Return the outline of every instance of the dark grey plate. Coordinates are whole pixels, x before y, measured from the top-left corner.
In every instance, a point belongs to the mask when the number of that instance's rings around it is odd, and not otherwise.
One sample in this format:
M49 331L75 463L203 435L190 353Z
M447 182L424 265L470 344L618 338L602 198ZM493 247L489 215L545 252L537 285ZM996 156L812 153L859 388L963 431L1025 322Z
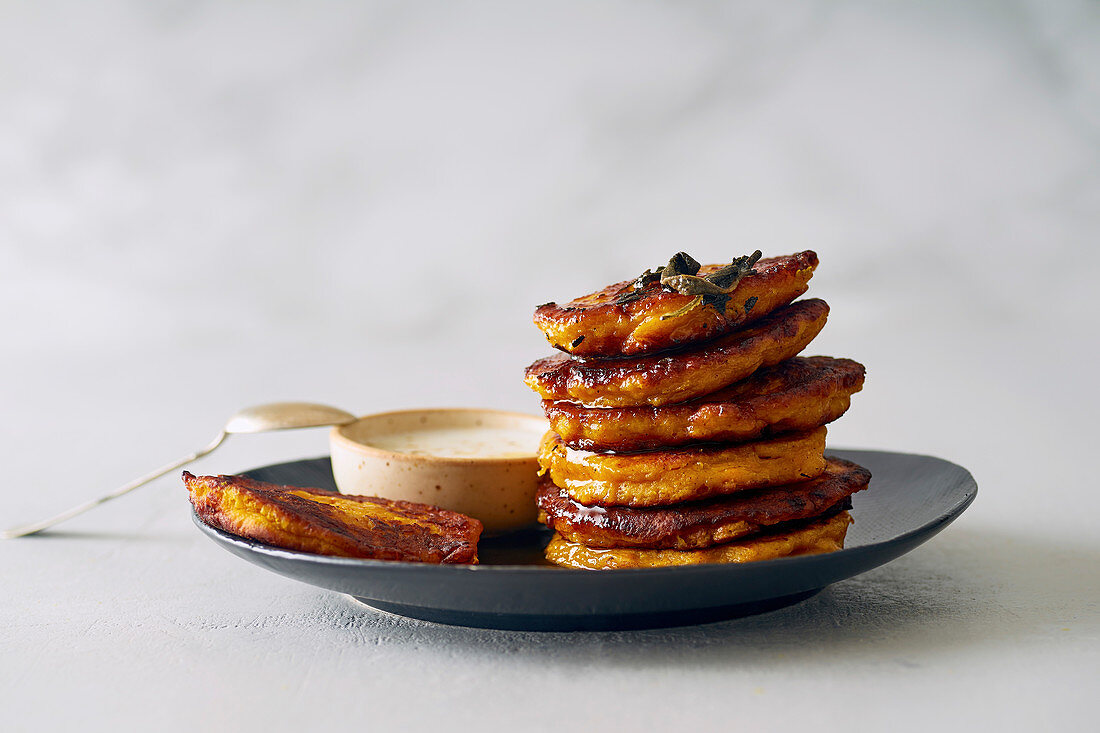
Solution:
M934 536L969 506L977 494L976 482L965 468L935 457L877 451L829 450L833 454L866 466L874 475L869 489L854 496L853 523L843 550L833 553L738 564L601 571L568 570L547 565L540 556L549 534L540 528L479 543L480 566L436 565L341 558L285 550L241 538L210 527L194 517L201 530L230 552L287 577L350 595L375 608L428 621L489 628L541 630L612 629L683 625L767 611L807 598L828 585L887 563ZM328 457L267 466L247 472L249 477L274 483L335 489Z

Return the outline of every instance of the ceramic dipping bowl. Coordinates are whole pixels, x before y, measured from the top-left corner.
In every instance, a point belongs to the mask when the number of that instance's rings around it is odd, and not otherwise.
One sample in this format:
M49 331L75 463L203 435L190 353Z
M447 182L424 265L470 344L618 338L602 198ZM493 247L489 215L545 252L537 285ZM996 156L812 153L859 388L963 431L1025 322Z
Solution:
M365 416L351 423L333 428L329 438L334 479L341 493L373 496L431 504L477 518L484 524L486 534L496 534L528 526L536 520L535 496L538 467L535 456L540 439L549 428L546 420L540 416L481 409L429 409L389 412Z

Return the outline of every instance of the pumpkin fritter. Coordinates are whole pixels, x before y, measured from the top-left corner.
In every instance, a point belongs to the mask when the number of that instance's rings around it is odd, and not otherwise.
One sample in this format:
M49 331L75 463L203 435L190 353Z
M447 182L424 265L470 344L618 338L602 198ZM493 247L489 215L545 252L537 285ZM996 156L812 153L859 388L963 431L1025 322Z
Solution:
M679 315L672 315L695 301L693 297L652 282L640 290L633 290L633 280L617 283L564 304L548 303L537 307L533 321L554 347L578 356L616 357L650 353L716 337L756 320L789 303L805 291L819 260L813 251L805 251L797 254L759 260L751 273L740 280L722 309L702 303ZM719 271L724 265L707 265L698 271L703 276Z
M852 522L849 512L843 511L828 518L814 521L803 526L702 549L679 550L675 549L598 548L568 541L555 532L545 551L545 556L549 561L563 566L582 569L600 570L620 568L643 568L720 563L742 563L790 556L825 553L841 549L849 526Z
M431 563L477 563L477 544L482 528L480 521L455 512L424 504L373 497L346 495L326 490L269 484L240 476L195 476L185 471L182 475L196 513L208 525L239 536L292 550L349 557Z
M829 310L824 300L808 299L781 308L751 326L702 345L655 355L609 360L583 360L559 354L537 360L525 372L525 383L545 399L570 401L591 407L621 407L647 404L657 406L690 400L710 393L748 376L762 366L774 365L801 352L825 325Z
M642 508L586 506L572 499L545 476L541 478L537 496L539 520L568 541L595 548L630 547L683 550L704 548L768 530L781 523L802 520L848 508L851 495L868 487L870 472L854 463L828 456L825 471L815 479L757 491L741 492L727 497L666 507Z
M796 357L756 372L749 378L691 402L654 407L589 408L570 402L543 401L543 408L552 428L569 447L590 450L636 451L705 441L742 442L787 432L805 431L828 423L840 417L850 406L851 395L862 388L865 371L862 365L852 360L817 356L808 358Z
M545 435L539 449L538 460L542 473L548 473L552 482L582 504L606 506L658 506L728 494L738 491L785 484L813 478L821 474L825 467L824 453L826 428L820 427L811 431L735 445L714 445L626 454L588 452L569 448L552 430Z

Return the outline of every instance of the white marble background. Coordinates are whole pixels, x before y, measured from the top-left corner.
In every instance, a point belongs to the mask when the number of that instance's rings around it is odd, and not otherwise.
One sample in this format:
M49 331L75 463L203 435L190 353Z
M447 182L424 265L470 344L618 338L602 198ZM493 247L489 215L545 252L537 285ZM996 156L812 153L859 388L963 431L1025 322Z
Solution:
M1096 467L1096 242L1100 224L1100 6L1090 2L956 2L624 3L0 3L0 436L6 444L0 525L29 520L105 490L202 444L238 406L278 399L322 400L359 412L423 405L478 405L536 411L520 371L547 347L528 319L535 303L568 298L660 263L679 248L713 262L761 248L767 255L813 248L823 261L810 291L833 305L830 323L810 351L857 358L868 365L868 386L830 433L831 444L930 453L967 465L982 486L978 502L952 529L910 556L786 612L692 630L569 636L471 632L359 614L340 598L266 574L221 552L190 527L184 495L171 479L72 523L67 533L0 545L0 722L46 727L287 727L304 719L394 727L402 714L467 730L523 713L525 729L735 721L766 730L816 718L817 729L1073 726L1085 720L1100 661ZM327 451L324 431L235 439L198 468L221 473Z

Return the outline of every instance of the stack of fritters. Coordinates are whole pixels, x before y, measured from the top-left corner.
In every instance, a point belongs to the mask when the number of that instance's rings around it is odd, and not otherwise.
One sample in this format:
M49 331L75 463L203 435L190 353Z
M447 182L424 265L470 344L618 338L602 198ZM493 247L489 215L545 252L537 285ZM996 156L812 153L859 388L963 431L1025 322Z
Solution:
M844 413L865 379L863 366L849 359L797 356L823 328L830 309L819 299L794 300L805 292L818 260L814 252L757 260L759 253L726 266L702 266L681 252L665 267L564 304L540 305L533 318L553 346L566 353L540 359L526 369L526 383L541 396L551 428L538 451L542 475L538 496L540 520L555 531L545 554L560 565L596 569L746 561L840 549L849 525L850 495L867 487L871 474L853 463L824 455L826 425Z

